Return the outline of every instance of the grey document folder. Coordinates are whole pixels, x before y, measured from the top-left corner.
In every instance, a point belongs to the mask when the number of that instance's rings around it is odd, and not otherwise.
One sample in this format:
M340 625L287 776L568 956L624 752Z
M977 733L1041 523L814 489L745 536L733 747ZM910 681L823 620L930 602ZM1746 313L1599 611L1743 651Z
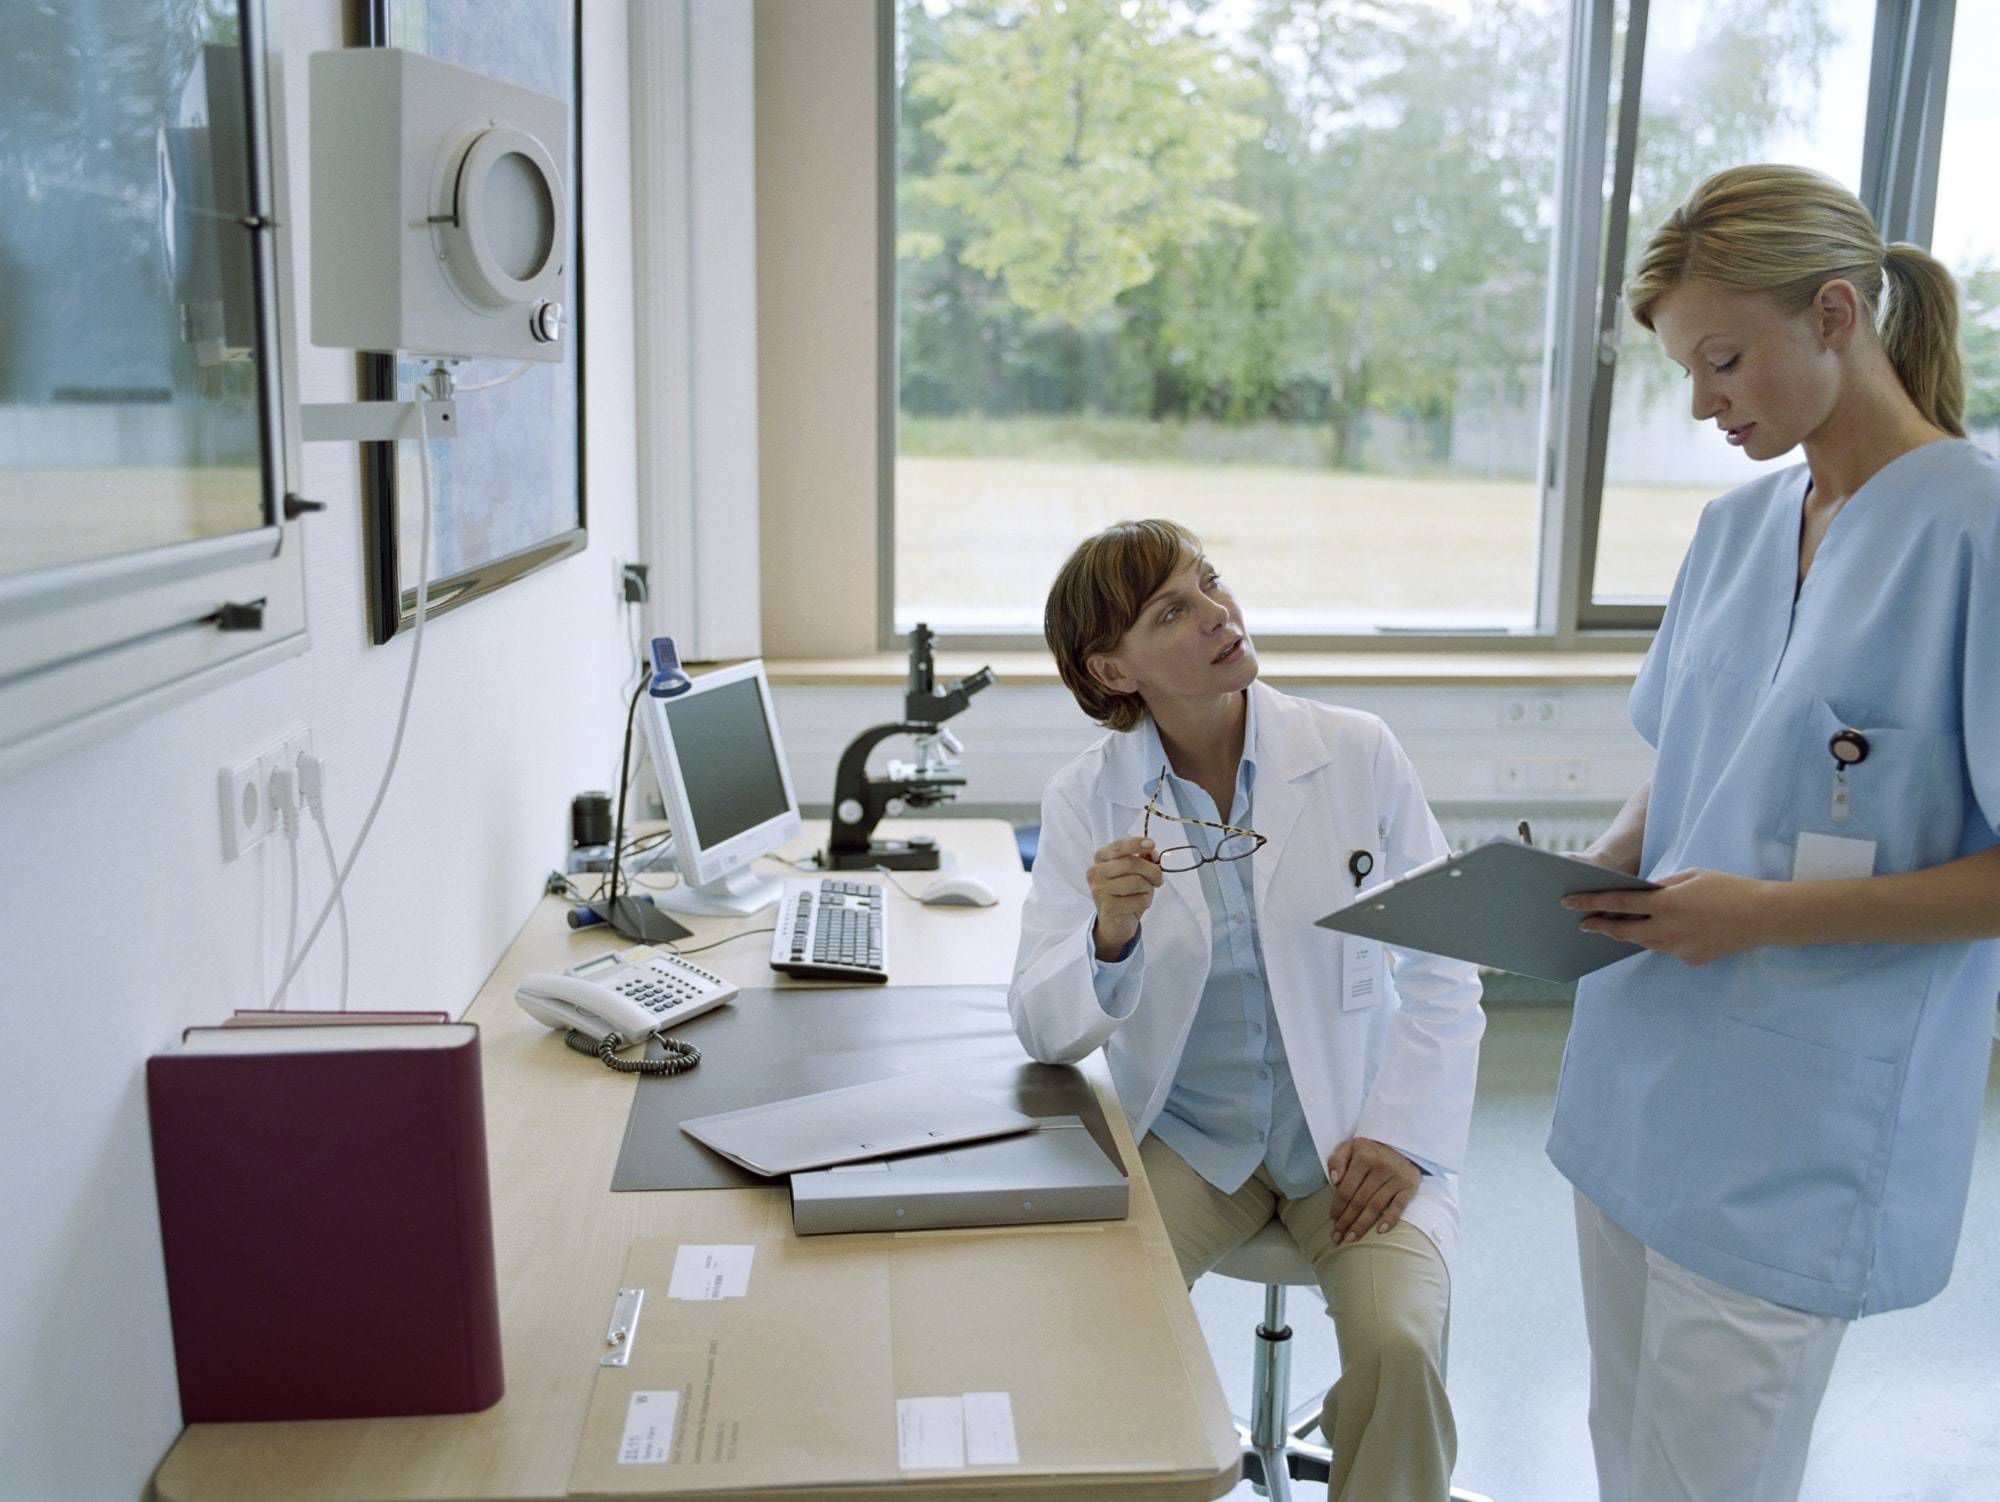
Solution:
M1656 883L1506 839L1496 839L1472 850L1431 863L1363 893L1352 903L1316 921L1319 926L1550 981L1567 982L1642 951L1637 945L1579 929L1583 914L1563 908L1561 898L1577 892L1657 889Z
M1010 1021L1005 986L744 988L735 1002L677 1026L674 1034L701 1048L703 1065L679 1075L640 1077L611 1186L616 1192L751 1187L768 1182L679 1131L681 1121L909 1072L934 1073L1028 1117L1080 1116L1106 1158L1123 1168L1123 1155L1107 1122L1096 1086L1074 1066L1040 1065L1027 1057Z
M681 1122L682 1131L754 1173L771 1176L1032 1130L1035 1120L926 1073L910 1073Z
M1080 1117L1064 1116L1041 1120L1034 1131L995 1140L792 1175L791 1184L794 1229L799 1235L1124 1219L1128 1209L1128 1182L1096 1145Z

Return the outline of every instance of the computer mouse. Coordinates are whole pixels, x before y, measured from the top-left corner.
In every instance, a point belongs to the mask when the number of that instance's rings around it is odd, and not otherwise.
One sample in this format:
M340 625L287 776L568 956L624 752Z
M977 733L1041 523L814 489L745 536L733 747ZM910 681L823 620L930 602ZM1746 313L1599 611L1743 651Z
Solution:
M997 904L998 897L985 883L974 877L960 874L947 876L933 882L921 895L920 899L925 905L990 906Z

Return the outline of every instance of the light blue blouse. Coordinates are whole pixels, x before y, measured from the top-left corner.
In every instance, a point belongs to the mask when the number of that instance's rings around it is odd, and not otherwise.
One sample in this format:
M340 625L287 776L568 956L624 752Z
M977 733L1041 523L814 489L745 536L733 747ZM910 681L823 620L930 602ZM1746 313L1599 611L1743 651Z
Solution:
M1303 1198L1325 1185L1327 1176L1309 1132L1271 1000L1260 947L1251 869L1259 855L1240 860L1205 864L1198 873L1210 920L1211 966L1170 1091L1151 1131L1215 1187L1232 1194L1265 1162L1279 1190L1291 1199ZM1205 789L1169 771L1170 805L1192 817L1254 828L1255 730L1254 696L1245 696L1249 708L1232 805L1225 820ZM1187 842L1211 854L1220 835L1198 826L1156 823L1152 836L1160 849ZM1109 1008L1118 979L1140 939L1113 963L1093 960L1093 978L1099 1000ZM1168 763L1156 726L1149 718L1134 732L1149 741L1147 763L1155 767Z
M1617 1223L1656 1251L1724 1285L1811 1313L1852 1317L1921 1303L1947 1282L1963 1215L2000 987L2000 942L1833 945L1763 947L1698 968L1649 952L1597 972L1580 983L1548 1149L1555 1166ZM1634 725L1658 750L1640 870L1651 877L1698 866L1767 879L1792 879L1798 835L1809 832L1875 841L1875 875L1932 867L2000 843L2000 467L1968 441L1930 443L1895 460L1857 490L1832 522L1794 599L1806 467L1757 478L1707 507L1629 704ZM1868 757L1849 771L1846 817L1836 817L1830 737L1849 726L1866 735Z

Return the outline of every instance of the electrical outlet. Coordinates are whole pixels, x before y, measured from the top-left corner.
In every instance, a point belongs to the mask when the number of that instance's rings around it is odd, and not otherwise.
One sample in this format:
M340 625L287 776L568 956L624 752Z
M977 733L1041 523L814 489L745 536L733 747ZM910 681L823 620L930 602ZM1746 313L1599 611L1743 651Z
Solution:
M1585 790L1587 768L1584 759L1566 758L1555 761L1555 777L1554 786L1557 791L1569 793L1579 793Z
M235 860L282 826L279 811L269 795L270 774L281 766L295 766L299 756L311 750L310 730L296 729L258 753L221 769L218 777L224 849L227 859Z
M1500 792L1523 793L1531 790L1536 763L1532 759L1514 758L1503 760L1498 764L1496 781Z
M260 842L267 831L264 786L258 759L253 757L246 761L221 769L219 780L223 840L226 859L234 860Z
M1499 714L1502 725L1548 727L1560 724L1560 700L1552 696L1503 696L1499 702Z

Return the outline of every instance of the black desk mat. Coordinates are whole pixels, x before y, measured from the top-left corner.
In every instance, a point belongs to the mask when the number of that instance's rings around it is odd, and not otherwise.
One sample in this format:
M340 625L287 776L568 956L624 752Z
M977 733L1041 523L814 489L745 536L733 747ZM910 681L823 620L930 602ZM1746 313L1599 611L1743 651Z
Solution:
M1079 1116L1107 1158L1129 1176L1091 1084L1076 1067L1037 1064L1027 1058L1008 1018L1004 986L918 987L873 986L861 988L744 989L732 1003L678 1026L672 1034L701 1049L702 1063L683 1075L639 1078L611 1186L614 1191L726 1188L771 1184L701 1145L678 1128L683 1120L912 1072L932 1072L1032 1117Z

